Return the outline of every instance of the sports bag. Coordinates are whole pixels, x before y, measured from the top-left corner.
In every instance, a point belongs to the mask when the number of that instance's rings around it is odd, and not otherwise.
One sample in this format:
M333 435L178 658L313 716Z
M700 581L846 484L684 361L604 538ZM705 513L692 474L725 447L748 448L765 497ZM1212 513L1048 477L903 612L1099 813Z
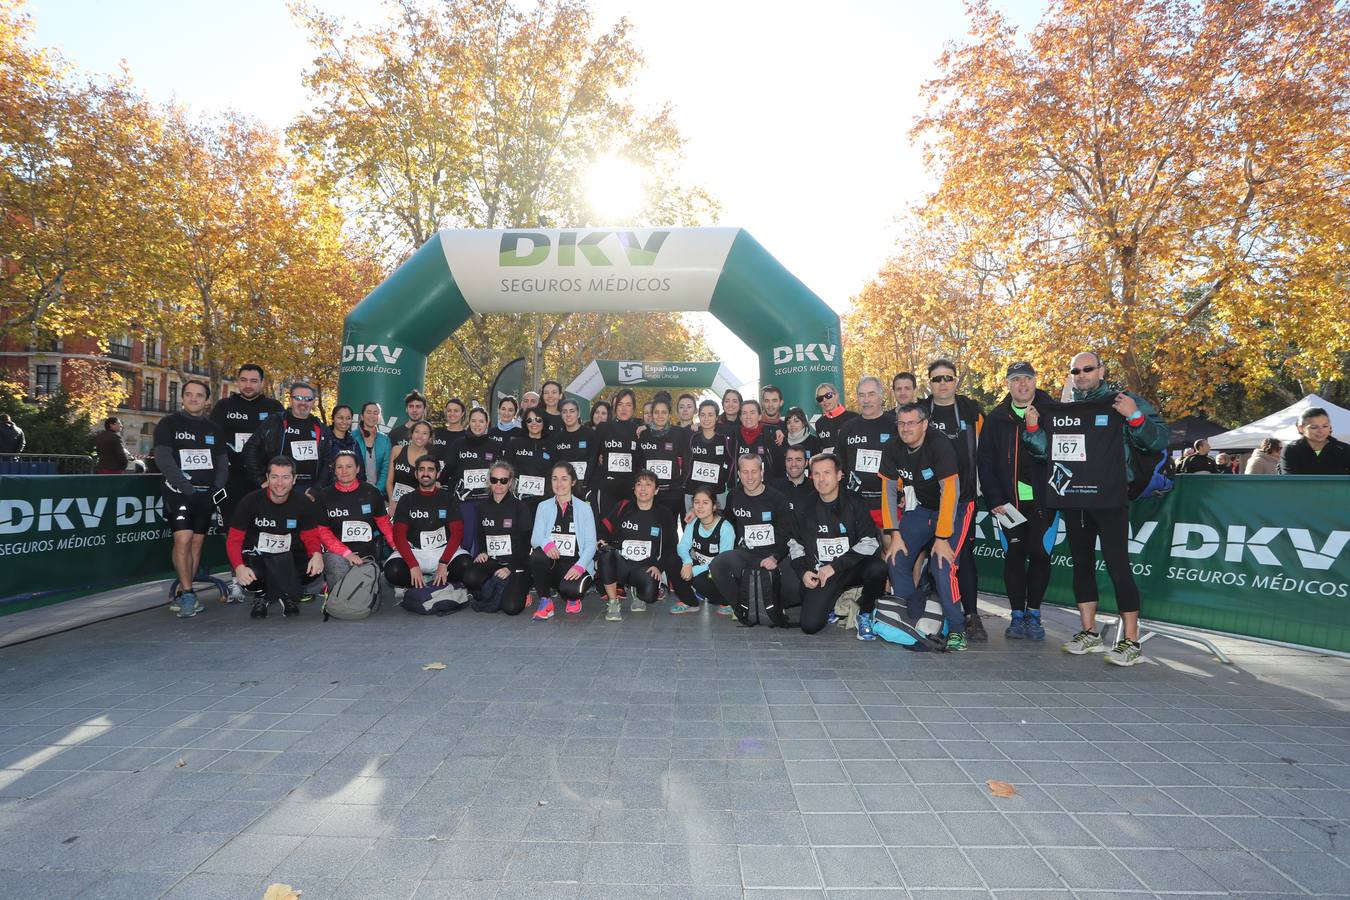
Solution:
M442 616L457 612L467 606L470 599L467 590L460 584L451 583L437 587L428 584L422 588L408 588L400 604L403 609L421 615L434 616Z
M780 604L781 575L778 571L756 566L744 570L740 579L739 592L733 610L738 621L745 626L765 625L772 627L785 627L788 623Z
M373 560L368 560L360 565L352 566L339 580L336 585L330 586L328 595L323 605L323 620L327 622L331 618L347 620L365 619L380 607L380 570Z
M912 604L894 596L884 596L878 599L873 624L873 633L884 640L916 651L945 650L946 624L941 605L936 596L927 592Z

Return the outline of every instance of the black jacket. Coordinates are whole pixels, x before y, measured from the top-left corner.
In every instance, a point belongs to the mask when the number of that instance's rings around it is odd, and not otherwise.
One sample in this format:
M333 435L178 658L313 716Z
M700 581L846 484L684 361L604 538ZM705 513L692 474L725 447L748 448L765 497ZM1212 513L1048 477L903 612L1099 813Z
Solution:
M871 514L871 505L853 491L840 489L836 502L825 503L813 489L809 498L799 504L796 509L796 533L789 545L792 566L800 576L819 567L816 540L818 536L842 536L848 541L849 549L829 563L837 574L844 576L880 552L880 532Z
M1316 454L1308 445L1306 438L1300 438L1285 445L1277 469L1278 474L1315 475L1350 475L1350 445L1332 436L1320 454Z
M22 428L12 422L4 425L0 425L0 453L22 453L26 444L26 438Z
M270 415L253 434L243 448L242 455L245 466L252 482L260 485L266 480L268 464L273 457L282 454L283 432L286 422L290 420L290 411L278 415ZM319 429L318 466L312 484L317 489L330 484L331 466L335 451L332 446L332 432L316 417L310 417Z
M980 435L977 456L979 483L987 508L991 510L1009 503L1019 507L1016 488L1018 465L1028 466L1023 470L1030 476L1025 480L1034 487L1035 494L1034 502L1038 507L1042 503L1047 474L1045 461L1037 459L1022 446L1021 436L1025 429L1025 421L1012 412L1010 395L1005 395L1004 399L989 412ZM1031 404L1037 406L1054 400L1046 392L1037 389Z

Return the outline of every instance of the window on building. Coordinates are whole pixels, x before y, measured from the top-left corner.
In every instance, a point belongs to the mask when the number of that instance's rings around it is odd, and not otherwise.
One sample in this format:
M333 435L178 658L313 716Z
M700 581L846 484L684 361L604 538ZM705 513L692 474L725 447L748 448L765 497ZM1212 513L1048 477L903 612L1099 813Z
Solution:
M117 404L121 408L131 408L136 395L134 378L130 375L125 373L119 373L122 381L123 395Z
M188 367L190 371L196 374L204 374L203 349L200 347L192 347L190 353L189 365Z
M141 408L145 410L154 410L156 405L156 379L152 378L146 378L142 384Z
M110 338L108 353L109 356L117 359L130 360L132 349L132 339L130 335L122 334Z
M44 396L56 392L60 387L60 381L59 366L55 364L39 364L35 366L34 389L35 396Z
M179 395L179 382L172 380L168 382L167 394L165 398L165 405L166 409L174 409Z
M146 355L145 362L149 365L160 365L163 354L161 337L155 339L146 343Z

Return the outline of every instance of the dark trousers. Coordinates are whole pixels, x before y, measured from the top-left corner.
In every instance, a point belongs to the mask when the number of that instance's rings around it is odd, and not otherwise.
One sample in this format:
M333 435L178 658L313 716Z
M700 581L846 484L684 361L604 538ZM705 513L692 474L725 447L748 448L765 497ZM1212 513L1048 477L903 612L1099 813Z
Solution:
M967 617L978 615L978 575L974 555L974 530L975 502L960 503L966 522L973 523L964 530L964 536L960 547L956 548L957 566L957 579L961 605Z
M556 560L550 559L541 548L535 548L531 553L529 562L533 585L541 602L559 593L570 599L579 599L579 587L586 579L584 575L582 579L572 580L565 577L577 561L575 557L560 557Z
M309 580L305 573L307 560L288 553L273 554L256 554L245 557L244 563L255 574L255 580L247 589L254 593L263 595L268 602L279 601L283 596L296 601L304 592L304 583Z
M1028 520L1011 529L999 529L999 536L1005 552L1003 576L1011 610L1040 610L1051 575L1051 550L1057 531L1058 513L1043 510L1031 504L1019 509Z
M709 603L718 606L728 605L729 601L725 599L713 580L708 569L694 576L691 581L685 581L681 574L683 563L677 560L666 568L667 579L671 589L684 605L696 607L700 605L699 594Z
M1098 591L1096 577L1096 541L1100 539L1102 556L1114 589L1117 608L1122 613L1138 613L1140 609L1140 595L1132 573L1128 551L1129 505L1106 509L1063 510L1067 538L1073 563L1073 584L1076 604L1098 603Z
M601 585L623 585L631 588L635 596L644 603L651 604L656 603L659 593L659 582L651 576L647 570L649 565L633 562L622 557L618 551L610 546L600 550L597 556L597 569Z
M868 558L845 573L833 575L823 586L808 589L803 583L801 590L801 629L808 634L817 633L827 625L829 613L833 610L840 595L850 588L861 587L863 592L858 602L860 612L870 613L875 610L877 599L884 594L889 573L886 563L879 555Z
M763 556L743 547L719 553L714 559L710 567L712 580L725 603L731 603L739 596L742 574L745 570L759 566ZM781 572L779 606L785 610L801 605L801 583L799 577L785 558L776 567Z
M530 574L522 570L513 572L506 578L500 578L495 574L502 566L489 560L483 563L471 562L464 567L459 579L474 599L474 608L483 611L492 611L494 607L507 615L515 616L523 611L531 583Z

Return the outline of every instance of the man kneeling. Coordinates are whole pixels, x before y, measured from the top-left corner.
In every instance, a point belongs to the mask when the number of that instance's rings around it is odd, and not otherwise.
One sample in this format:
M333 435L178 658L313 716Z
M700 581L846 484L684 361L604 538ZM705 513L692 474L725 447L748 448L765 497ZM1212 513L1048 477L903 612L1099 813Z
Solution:
M439 485L439 462L430 455L424 455L415 465L418 490L404 496L396 506L393 524L394 552L384 564L384 575L393 586L409 589L401 605L423 611L453 612L467 604L467 594L459 594L463 599L447 606L443 603L449 592L443 590L452 580L451 565L460 575L470 559L461 545L463 531L458 502L454 494Z
M886 565L879 555L879 533L867 503L854 492L839 490L843 474L837 457L830 452L811 458L810 473L814 491L813 497L798 504L796 535L789 545L793 566L801 577L801 628L810 635L824 628L839 596L849 588L862 587L857 620L857 638L866 641L875 640L872 624L877 599L884 594L887 577Z

